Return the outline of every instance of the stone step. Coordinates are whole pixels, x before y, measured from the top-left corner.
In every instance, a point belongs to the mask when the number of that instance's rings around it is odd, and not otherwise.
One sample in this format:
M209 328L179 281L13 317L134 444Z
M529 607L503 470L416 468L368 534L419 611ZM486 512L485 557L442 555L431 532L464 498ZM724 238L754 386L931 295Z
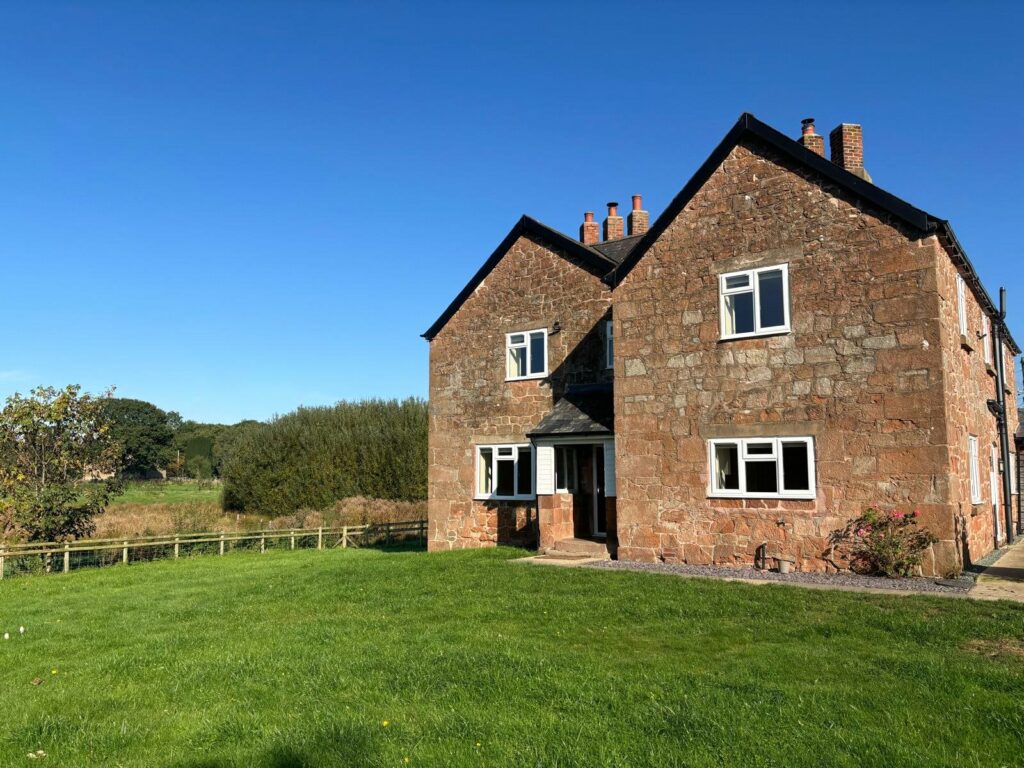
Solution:
M548 548L539 556L543 559L572 561L581 560L594 560L595 556L588 554L580 554L561 551L552 548Z
M547 550L545 554L553 554L557 553L568 555L595 558L608 558L608 550L606 545L603 541L575 538L568 538L555 542L554 547Z

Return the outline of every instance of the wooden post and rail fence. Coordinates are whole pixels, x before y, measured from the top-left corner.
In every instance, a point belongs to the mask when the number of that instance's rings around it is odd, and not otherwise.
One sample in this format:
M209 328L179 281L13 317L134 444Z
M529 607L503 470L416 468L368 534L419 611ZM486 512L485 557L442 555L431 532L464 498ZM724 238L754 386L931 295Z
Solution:
M417 541L426 544L427 520L297 529L184 533L130 538L84 539L67 542L0 543L0 579L19 573L70 572L77 562L79 568L86 555L93 555L89 564L98 566L132 562L135 553L135 562L214 553L222 557L227 551L242 549L265 553L268 548L307 549L344 548Z

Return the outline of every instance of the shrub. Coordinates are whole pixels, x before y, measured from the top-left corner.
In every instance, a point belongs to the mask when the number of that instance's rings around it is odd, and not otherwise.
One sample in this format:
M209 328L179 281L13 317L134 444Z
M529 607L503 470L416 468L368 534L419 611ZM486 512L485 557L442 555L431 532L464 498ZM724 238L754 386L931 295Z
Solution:
M910 577L921 564L924 552L939 539L929 531L918 528L919 512L906 513L894 510L883 511L870 507L859 517L852 521L843 529L833 535L833 544L845 549L850 561L850 568L856 572L893 577Z

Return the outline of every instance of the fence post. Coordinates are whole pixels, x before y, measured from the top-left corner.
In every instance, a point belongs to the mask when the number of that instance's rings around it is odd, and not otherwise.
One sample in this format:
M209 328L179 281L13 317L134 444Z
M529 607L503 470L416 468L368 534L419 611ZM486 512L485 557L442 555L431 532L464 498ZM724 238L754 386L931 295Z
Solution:
M0 547L0 580L4 579L5 561L5 556L4 558L5 550Z
M128 542L126 539L123 543L123 563L128 565L129 559L129 551Z
M69 544L65 543L64 547L63 564L63 572L68 573L70 569L70 553Z
M348 540L348 525L344 526L343 527L342 540L341 544L343 549L347 548Z
M219 549L219 553L222 557L224 555L225 547L225 535L222 531L220 535Z
M392 532L391 527L391 523L385 523L385 545L386 547L391 545L391 536Z
M293 551L295 548L295 531L293 530L291 531L290 540L290 547Z
M174 558L177 559L179 558L180 546L180 539L176 535L174 543Z
M318 551L323 549L323 528L322 526L318 528L317 547Z
M265 553L265 547L266 539L265 534L261 534L260 545L260 551L261 553Z

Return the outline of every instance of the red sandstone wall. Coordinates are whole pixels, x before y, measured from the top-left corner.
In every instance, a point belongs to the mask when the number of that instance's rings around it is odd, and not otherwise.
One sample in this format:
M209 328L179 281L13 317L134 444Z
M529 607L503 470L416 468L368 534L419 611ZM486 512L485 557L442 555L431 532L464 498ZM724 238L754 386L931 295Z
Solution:
M941 301L943 367L946 372L946 417L949 440L949 472L950 498L962 556L966 562L974 561L993 550L995 538L990 486L991 446L996 445L998 469L998 434L996 421L985 402L996 397L996 379L994 367L985 364L983 344L990 340L977 338L983 327L981 306L968 285L966 292L968 324L968 335L961 337L959 325L955 267L940 245L935 241L938 269L938 284ZM971 504L968 435L977 435L979 444L979 470L982 500L980 504ZM1011 439L1017 427L1016 390L1013 360L1007 348L1005 354L1008 391L1006 396ZM999 476L996 494L1002 515L1002 480ZM1005 523L1001 538L1006 539Z
M559 255L548 245L521 237L430 344L430 404L428 492L429 548L433 550L494 545L498 542L536 543L536 503L474 502L474 446L483 443L527 443L526 433L533 428L570 383L586 383L611 374L604 371L603 323L610 309L610 292L597 275ZM505 333L553 326L558 320L562 332L549 337L549 379L505 382Z
M943 539L927 567L941 570L955 560L954 532L948 502L947 458L934 246L911 238L895 224L855 204L766 150L740 146L723 163L615 292L617 513L620 558L701 563L751 563L758 544L769 541L769 551L791 555L802 569L825 569L829 534L871 505L921 509L924 521ZM817 498L811 502L708 499L707 438L761 435L814 435L817 448ZM718 273L783 263L789 263L792 331L788 335L719 342Z

